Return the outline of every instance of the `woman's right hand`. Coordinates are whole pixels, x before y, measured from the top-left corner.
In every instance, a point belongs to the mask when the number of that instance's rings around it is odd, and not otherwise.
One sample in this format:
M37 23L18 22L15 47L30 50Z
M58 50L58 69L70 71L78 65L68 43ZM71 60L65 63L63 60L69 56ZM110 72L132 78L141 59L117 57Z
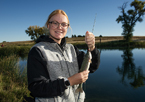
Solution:
M79 73L77 73L67 79L69 80L71 86L78 84L83 83L88 79L89 71L87 70L84 71Z

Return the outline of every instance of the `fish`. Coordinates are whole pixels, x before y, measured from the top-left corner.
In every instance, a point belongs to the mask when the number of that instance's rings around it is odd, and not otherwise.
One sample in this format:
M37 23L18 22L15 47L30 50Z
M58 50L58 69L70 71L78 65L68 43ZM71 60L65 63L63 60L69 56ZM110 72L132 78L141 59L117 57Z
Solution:
M79 72L81 72L89 69L91 62L92 56L90 50L88 48L87 52L84 57L81 67ZM82 94L83 90L83 83L81 83L81 85L80 83L78 87L75 91L76 93L81 92Z

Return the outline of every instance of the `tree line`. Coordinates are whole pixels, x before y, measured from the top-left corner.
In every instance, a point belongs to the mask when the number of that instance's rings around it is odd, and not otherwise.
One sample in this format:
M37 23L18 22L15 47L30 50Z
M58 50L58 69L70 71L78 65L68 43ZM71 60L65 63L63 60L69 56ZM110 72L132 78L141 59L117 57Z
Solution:
M132 9L130 9L126 11L125 10L127 6L127 2L123 3L124 4L120 7L119 8L121 11L121 16L120 14L116 20L117 23L122 23L122 26L123 30L122 35L123 35L126 42L130 42L132 39L134 28L137 22L141 22L143 21L143 17L145 14L145 1L133 0L135 1L131 2L130 6L134 8ZM42 35L46 35L49 34L49 30L45 27L33 26L31 26L26 29L28 30L25 30L26 34L31 37L31 39L35 41L38 37ZM72 38L75 37L85 37L85 35L81 36L83 35L77 35L79 36L73 35L72 34ZM102 38L102 35L101 36Z

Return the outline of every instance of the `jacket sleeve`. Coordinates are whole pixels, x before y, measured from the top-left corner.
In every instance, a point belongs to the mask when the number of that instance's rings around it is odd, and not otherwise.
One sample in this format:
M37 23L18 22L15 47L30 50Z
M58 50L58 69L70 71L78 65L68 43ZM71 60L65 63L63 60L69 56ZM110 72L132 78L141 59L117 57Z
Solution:
M89 67L90 73L94 73L99 67L100 63L100 53L98 49L97 48L95 49L92 51L91 50L92 58L92 63L90 65L90 69Z
M34 47L30 50L28 57L27 68L28 85L28 89L30 90L32 96L35 97L52 97L62 95L64 91L66 88L65 84L64 83L64 79L58 79L54 81L51 81L49 77L49 74L47 70L47 65L46 61L43 56L41 52L38 48Z
M90 69L89 67L90 73L96 72L95 71L99 68L100 62L100 53L96 47L92 52L91 50L92 58L92 63L90 65ZM85 53L83 51L79 51L77 47L75 45L74 47L76 51L78 62L79 68L80 70L84 57Z

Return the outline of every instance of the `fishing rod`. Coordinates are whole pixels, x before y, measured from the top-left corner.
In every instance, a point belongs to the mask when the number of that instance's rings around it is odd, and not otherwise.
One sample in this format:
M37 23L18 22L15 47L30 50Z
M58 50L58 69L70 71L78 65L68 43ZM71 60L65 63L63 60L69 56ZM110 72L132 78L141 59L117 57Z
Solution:
M97 13L96 13L93 26L92 30L92 34L93 33L95 25Z
M93 26L92 30L92 34L93 33L95 25L97 13L96 13ZM88 48L88 51L90 51L90 48Z

